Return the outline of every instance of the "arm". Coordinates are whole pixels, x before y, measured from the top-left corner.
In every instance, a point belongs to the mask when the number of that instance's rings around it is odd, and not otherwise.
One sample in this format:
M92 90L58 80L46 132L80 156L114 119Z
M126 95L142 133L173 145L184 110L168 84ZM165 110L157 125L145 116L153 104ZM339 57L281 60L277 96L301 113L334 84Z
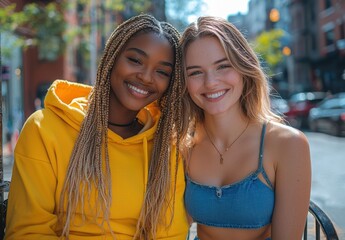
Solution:
M49 160L45 145L39 133L35 120L31 117L25 125L23 129L15 150L15 160L12 175L7 213L7 217L6 234L5 239L9 240L12 239L58 239L54 230L57 220L55 213L55 195L57 180L52 166Z
M311 178L311 168L309 146L308 142L304 134L296 130L288 130L292 132L284 134L283 139L278 141L277 152L275 156L279 159L276 166L275 189L275 206L272 223L272 239L286 240L301 239L307 215L310 198Z
M190 226L190 228L193 223L194 222L191 216L187 213L187 218L189 226Z

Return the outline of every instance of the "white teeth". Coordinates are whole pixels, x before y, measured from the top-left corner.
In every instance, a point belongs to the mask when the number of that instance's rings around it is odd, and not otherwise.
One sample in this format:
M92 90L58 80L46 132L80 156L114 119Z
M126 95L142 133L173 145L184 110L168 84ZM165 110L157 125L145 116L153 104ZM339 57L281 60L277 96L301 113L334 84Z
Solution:
M226 91L224 90L222 91L221 91L214 93L210 94L206 94L204 95L208 98L214 99L219 97L225 94Z
M138 88L130 84L127 84L130 89L134 90L134 91L144 95L147 95L149 92Z

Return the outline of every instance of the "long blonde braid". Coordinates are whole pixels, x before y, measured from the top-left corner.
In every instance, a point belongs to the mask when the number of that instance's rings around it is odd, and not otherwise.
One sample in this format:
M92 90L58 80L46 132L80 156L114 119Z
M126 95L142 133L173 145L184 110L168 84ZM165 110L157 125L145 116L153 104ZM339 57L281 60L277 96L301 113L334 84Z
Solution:
M174 206L174 196L168 195L171 183L170 150L171 141L174 135L179 139L180 134L179 129L174 128L173 121L181 118L181 93L182 89L181 78L181 66L180 61L181 55L178 45L180 35L170 24L158 22L153 16L142 14L128 20L116 28L108 40L98 69L96 83L90 95L88 108L72 153L60 199L58 214L58 219L62 227L61 237L68 239L71 222L77 207L84 208L85 201L90 199L92 188L96 191L95 219L103 213L103 220L101 227L106 222L110 229L109 214L112 200L111 183L111 176L109 163L108 146L107 125L109 110L110 76L116 59L129 39L139 32L155 32L166 37L174 48L175 54L175 67L168 89L158 102L162 112L157 129L150 163L148 183L142 210L138 221L136 239L147 239L155 236L157 229L157 225L163 223L164 212L169 208L172 199L172 206ZM174 195L175 193L179 150L177 146L176 157L176 167L174 175Z
M158 125L154 141L154 147L151 158L151 162L149 170L148 183L143 206L138 223L138 230L135 239L147 239L151 236L154 240L158 224L163 224L164 221L163 216L168 207L172 207L171 211L174 211L176 183L179 151L179 141L181 133L180 126L182 115L182 103L181 62L181 53L178 47L179 41L179 33L169 23L162 24L163 29L171 34L175 50L175 66L173 80L165 94L159 101L159 105L162 112ZM170 153L169 149L174 133L176 137L176 167L174 173L174 183L173 196L168 196L170 189L171 172L170 165Z

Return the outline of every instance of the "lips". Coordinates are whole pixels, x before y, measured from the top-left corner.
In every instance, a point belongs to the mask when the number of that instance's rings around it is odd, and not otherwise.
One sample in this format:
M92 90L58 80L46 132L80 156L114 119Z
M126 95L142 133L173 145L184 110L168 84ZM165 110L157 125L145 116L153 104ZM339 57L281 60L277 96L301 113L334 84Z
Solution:
M205 93L204 96L209 99L216 99L222 96L226 93L226 90L222 90L217 92L211 93Z

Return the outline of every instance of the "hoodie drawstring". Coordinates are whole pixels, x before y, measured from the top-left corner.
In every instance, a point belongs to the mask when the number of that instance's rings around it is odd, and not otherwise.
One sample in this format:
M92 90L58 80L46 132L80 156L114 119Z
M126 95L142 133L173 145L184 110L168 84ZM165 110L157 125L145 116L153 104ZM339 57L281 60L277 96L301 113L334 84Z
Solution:
M143 140L143 144L144 160L144 180L143 178L144 182L144 195L145 195L147 187L148 179L148 168L149 162L150 158L149 160L148 147L148 142L147 137L144 137Z

